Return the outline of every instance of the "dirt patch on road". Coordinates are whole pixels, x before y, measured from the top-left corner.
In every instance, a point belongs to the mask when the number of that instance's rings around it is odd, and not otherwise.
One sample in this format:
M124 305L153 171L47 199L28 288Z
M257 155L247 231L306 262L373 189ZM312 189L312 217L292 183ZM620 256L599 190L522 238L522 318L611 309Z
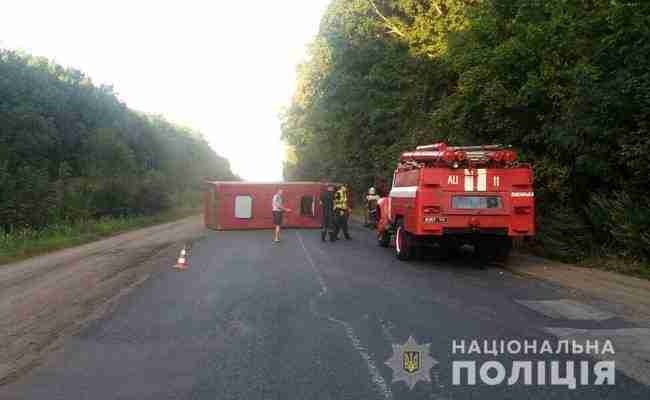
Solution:
M173 265L181 244L195 239L206 233L200 216L194 216L179 221L135 231L78 247L0 267L0 385L8 383L39 363L45 354L60 345L63 337L79 330L86 322L102 315L117 299L144 282L152 274L164 267Z

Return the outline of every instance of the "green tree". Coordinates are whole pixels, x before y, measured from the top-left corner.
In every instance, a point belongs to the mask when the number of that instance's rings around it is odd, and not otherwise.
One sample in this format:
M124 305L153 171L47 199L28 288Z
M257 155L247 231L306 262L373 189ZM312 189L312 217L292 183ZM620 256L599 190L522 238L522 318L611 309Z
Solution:
M146 115L128 109L116 96L111 86L97 86L81 71L62 67L47 60L8 50L0 50L0 227L7 231L21 226L40 227L56 221L96 217L102 215L151 214L172 206L174 198L198 197L202 180L207 177L224 180L237 179L231 171L227 160L217 155L208 145L200 133L167 122L162 117Z
M648 126L650 111L650 3L638 1L589 0L585 1L543 0L333 0L323 17L319 33L311 45L309 60L298 68L298 85L291 105L283 114L283 137L295 150L295 162L284 170L288 178L326 178L350 182L358 190L363 190L379 178L389 178L401 152L418 144L445 141L455 144L509 143L515 146L523 160L534 164L537 196L539 240L548 252L574 260L605 249L625 255L648 258L647 237L643 233L649 231L650 141Z

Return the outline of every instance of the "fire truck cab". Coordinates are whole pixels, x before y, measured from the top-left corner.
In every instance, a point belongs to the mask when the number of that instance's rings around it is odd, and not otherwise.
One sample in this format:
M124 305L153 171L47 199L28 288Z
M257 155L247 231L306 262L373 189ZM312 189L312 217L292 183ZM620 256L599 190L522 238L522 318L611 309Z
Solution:
M392 187L389 197L382 198L378 203L379 220L377 235L379 245L385 247L393 244L397 258L404 261L412 258L420 247L433 247L445 254L464 245L472 245L481 259L492 260L506 258L511 248L513 238L534 235L534 199L532 170L529 165L519 163L515 152L508 146L494 145L451 147L442 142L432 145L418 146L415 151L403 153L394 174Z

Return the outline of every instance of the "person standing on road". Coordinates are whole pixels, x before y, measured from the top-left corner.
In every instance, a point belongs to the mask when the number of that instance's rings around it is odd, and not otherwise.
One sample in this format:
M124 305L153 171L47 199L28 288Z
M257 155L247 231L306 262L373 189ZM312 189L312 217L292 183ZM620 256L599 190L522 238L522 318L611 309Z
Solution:
M377 193L375 187L370 187L367 194L365 198L366 208L365 218L364 216L366 226L373 226L377 224L377 215L376 211L378 200L379 202L380 197Z
M334 240L337 240L338 238L339 231L342 230L345 238L347 241L351 238L348 231L348 227L349 207L348 202L347 189L345 185L341 185L340 189L336 192L335 197L334 205L335 221L336 226L335 227Z
M280 232L281 226L283 222L283 216L285 211L287 212L291 211L283 206L283 189L279 188L275 194L272 199L272 208L274 231L273 238L273 242L278 243L280 240Z
M321 195L320 202L323 212L321 235L322 241L326 241L327 236L329 235L330 241L334 241L334 185L328 185L326 190Z

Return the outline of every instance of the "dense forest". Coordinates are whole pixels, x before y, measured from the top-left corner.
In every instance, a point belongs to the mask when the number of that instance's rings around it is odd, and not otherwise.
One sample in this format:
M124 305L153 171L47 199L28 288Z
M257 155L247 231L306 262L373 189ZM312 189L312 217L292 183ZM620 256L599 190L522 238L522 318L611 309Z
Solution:
M322 19L320 29L310 48L309 59L298 68L299 82L291 105L283 115L283 138L294 147L295 161L285 165L285 177L292 179L331 179L349 182L359 193L381 178L389 180L400 152L420 144L446 141L454 145L501 143L513 144L522 159L534 165L539 229L536 242L546 253L570 260L580 260L598 254L610 254L648 261L650 254L650 2L621 0L333 0Z
M43 58L32 57L15 51L0 50L0 227L7 232L17 228L39 228L55 222L62 223L105 216L151 215L197 196L203 177L227 180L235 179L226 160L215 153L201 135L189 129L171 124L161 117L147 115L131 110L120 101L110 86L95 86L88 76L74 69L64 68Z

